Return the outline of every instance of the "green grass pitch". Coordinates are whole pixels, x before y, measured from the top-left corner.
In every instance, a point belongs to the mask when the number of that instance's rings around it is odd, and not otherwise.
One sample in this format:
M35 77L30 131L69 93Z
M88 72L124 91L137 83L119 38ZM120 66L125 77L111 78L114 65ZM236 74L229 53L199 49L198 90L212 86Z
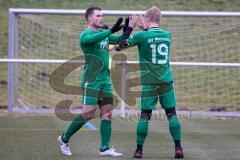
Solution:
M59 160L63 159L74 160L97 160L95 159L104 160L106 159L125 160L133 159L132 156L135 149L135 126L136 120L123 119L116 117L113 121L113 129L111 143L118 151L122 152L124 156L120 158L102 158L98 156L98 151L100 140L99 131L92 131L85 127L74 135L70 141L70 145L73 155L69 157L64 156L60 153L57 138L68 125L70 122L63 121L54 116L24 115L0 115L0 145L1 143L0 156L0 160L54 160ZM224 160L236 160L240 158L240 154L239 150L240 146L240 129L239 120L202 119L193 118L192 120L185 119L181 119L183 134L183 143L185 158L187 160L215 160L219 159ZM144 159L151 160L160 159L162 160L173 159L174 152L173 147L173 143L169 134L168 129L167 120L163 119L159 120L155 120L150 122L150 131L144 146ZM99 125L99 119L95 119L91 121L97 128Z

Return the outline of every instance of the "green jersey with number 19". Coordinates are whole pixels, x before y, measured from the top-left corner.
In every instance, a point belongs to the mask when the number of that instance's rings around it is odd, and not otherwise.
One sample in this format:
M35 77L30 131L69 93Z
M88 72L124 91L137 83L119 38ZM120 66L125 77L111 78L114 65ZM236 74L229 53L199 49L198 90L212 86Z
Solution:
M131 46L138 45L139 58L140 64L141 76L141 80L143 85L155 84L159 84L165 82L169 82L173 81L173 77L171 69L169 62L170 53L171 41L172 36L170 32L167 31L157 27L152 28L148 29L150 30L138 32L133 35L126 40L128 45Z

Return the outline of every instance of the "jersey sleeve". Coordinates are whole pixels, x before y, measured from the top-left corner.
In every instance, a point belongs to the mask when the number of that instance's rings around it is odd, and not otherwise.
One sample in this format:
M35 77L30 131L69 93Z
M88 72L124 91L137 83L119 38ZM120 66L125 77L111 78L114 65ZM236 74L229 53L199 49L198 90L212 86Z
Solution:
M139 32L135 33L132 37L131 35L126 41L128 46L131 46L129 47L136 45L140 43L143 37L143 32Z
M122 35L111 34L109 37L109 43L112 44L119 44L120 40L122 36Z
M89 33L87 32L80 35L80 39L82 44L89 44L98 42L104 39L110 35L111 33L111 31L109 30L105 30L105 31L94 33Z

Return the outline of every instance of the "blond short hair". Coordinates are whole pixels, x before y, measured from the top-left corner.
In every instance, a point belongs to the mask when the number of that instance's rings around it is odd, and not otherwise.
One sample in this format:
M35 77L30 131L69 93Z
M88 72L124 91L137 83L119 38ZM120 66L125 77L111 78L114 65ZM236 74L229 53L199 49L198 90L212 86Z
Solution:
M146 15L152 23L153 22L159 23L160 22L161 12L159 8L155 6L152 7L146 11Z

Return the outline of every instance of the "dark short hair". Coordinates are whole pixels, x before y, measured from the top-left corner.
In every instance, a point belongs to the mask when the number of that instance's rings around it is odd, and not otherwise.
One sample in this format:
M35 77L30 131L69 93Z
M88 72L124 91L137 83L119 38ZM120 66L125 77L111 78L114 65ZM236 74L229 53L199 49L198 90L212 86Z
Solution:
M99 7L91 7L87 9L85 13L85 17L88 22L88 16L92 15L95 9L96 10L100 10L101 12L101 8Z

